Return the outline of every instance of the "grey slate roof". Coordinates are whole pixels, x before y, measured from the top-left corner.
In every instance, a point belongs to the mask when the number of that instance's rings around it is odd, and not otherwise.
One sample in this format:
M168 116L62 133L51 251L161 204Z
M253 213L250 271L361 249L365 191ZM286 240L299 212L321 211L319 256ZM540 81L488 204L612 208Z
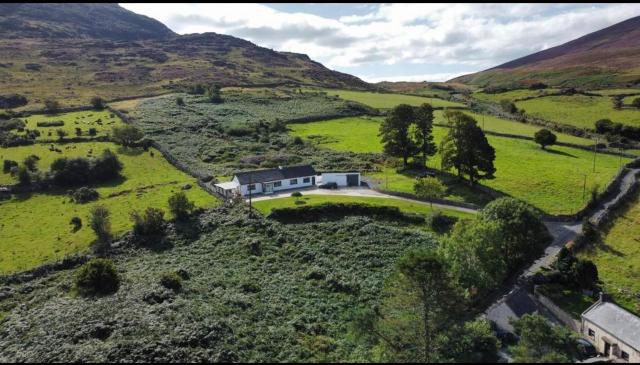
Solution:
M252 183L260 183L280 180L297 178L301 177L316 176L316 171L311 165L302 165L300 166L292 166L272 169L258 170L236 173L235 175L241 185L244 185Z
M640 318L611 302L598 302L582 314L583 318L597 325L621 341L639 351L640 351Z

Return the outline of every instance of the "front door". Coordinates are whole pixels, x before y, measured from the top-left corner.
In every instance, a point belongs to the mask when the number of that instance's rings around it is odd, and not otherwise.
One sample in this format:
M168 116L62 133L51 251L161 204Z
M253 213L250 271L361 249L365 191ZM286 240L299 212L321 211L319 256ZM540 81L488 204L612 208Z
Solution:
M605 356L608 357L610 356L610 351L611 345L607 342L605 342L604 353Z
M268 183L264 184L264 193L267 194L273 193L273 183Z

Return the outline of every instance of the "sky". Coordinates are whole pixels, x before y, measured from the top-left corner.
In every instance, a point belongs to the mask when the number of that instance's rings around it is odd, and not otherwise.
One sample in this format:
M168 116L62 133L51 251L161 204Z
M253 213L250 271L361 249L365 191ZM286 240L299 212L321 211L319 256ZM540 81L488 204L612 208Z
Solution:
M129 10L157 19L179 34L214 32L246 39L258 45L280 51L303 53L329 68L357 76L368 82L391 81L444 81L454 77L483 70L520 57L555 46L635 16L640 15L640 4L468 4L379 4L375 3L327 4L262 3L258 4L172 4L119 4Z

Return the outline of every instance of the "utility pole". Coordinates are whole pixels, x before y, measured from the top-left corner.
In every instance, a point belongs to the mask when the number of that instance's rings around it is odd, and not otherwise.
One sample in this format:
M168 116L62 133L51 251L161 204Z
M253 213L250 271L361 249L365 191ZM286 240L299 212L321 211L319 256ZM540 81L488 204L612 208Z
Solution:
M596 144L594 146L594 152L593 169L594 174L596 172L595 165L596 167L596 162L597 148L599 141L597 137L596 140Z
M584 204L586 192L586 179L587 175L585 173L584 175L583 188L582 201Z
M249 174L249 183L248 187L249 193L249 217L252 217L252 190L254 189L251 189L253 183L251 171Z

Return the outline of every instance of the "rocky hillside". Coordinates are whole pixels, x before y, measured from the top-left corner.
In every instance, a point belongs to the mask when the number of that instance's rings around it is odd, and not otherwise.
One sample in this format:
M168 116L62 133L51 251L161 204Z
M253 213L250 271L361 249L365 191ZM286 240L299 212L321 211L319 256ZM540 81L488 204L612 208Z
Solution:
M74 4L70 5L42 4L0 4L0 89L26 96L29 102L25 109L40 107L45 98L56 98L63 106L86 105L95 94L110 99L161 93L183 88L196 82L217 83L223 86L244 85L306 84L327 87L352 88L370 88L369 84L353 76L331 70L301 54L274 51L234 37L214 33L177 35L155 20L128 11L115 4Z
M563 86L595 88L613 86L640 86L640 17L635 17L558 46L511 61L485 71L456 78L453 81L482 86L526 86L536 82L543 82L553 86Z

